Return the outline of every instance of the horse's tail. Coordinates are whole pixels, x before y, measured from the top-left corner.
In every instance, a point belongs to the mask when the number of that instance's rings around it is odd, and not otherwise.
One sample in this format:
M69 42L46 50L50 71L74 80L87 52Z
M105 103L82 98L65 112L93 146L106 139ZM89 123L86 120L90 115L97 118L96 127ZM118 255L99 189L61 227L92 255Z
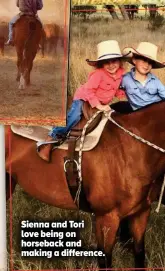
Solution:
M36 30L36 22L32 21L30 21L29 24L29 28L31 31Z
M24 53L23 51L24 58L28 57L29 52L32 50L33 50L34 46L33 42L36 42L34 41L37 27L37 20L33 21L30 21L29 24L29 32L26 42L25 40Z

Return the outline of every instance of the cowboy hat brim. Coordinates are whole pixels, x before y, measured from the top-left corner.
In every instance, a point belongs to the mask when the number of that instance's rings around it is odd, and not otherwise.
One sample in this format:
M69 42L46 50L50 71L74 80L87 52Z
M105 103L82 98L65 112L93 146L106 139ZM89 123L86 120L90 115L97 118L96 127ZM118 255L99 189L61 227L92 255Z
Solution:
M139 52L135 49L132 47L127 47L123 49L123 54L127 54L128 56L127 55L127 60L130 64L135 65L132 60L133 56L133 55L137 55L142 56L147 59L151 60L153 62L152 67L154 69L164 68L165 66L165 64L160 62L160 61L157 60L148 55L144 54L143 54Z
M117 55L113 54L115 55L109 55L103 56L96 60L92 60L86 59L87 64L91 66L96 66L99 61L106 60L116 59L120 58L118 59L126 58L124 57L128 55L129 54L123 55L119 55L115 54Z

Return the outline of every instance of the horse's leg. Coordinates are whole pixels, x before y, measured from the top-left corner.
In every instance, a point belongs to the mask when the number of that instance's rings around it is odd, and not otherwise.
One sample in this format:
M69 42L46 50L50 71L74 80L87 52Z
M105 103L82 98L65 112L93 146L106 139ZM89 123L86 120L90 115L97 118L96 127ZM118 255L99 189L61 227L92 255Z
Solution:
M120 224L120 232L119 230L120 241L124 244L128 242L128 241L131 237L129 226L129 223L128 218L126 218L122 220Z
M30 80L30 75L32 68L32 64L31 66L28 70L27 77L27 82L26 83L28 87L31 83Z
M150 209L149 209L137 214L130 218L130 230L132 234L134 241L134 248L135 266L137 268L144 268L145 266L145 252L144 241L144 237L147 225L148 219L150 213Z
M6 199L7 201L10 197L10 176L8 172L6 172ZM16 183L16 182L12 176L11 179L12 180L11 183L11 194L13 194L15 189Z
M112 212L102 216L97 216L96 214L96 235L98 243L98 248L99 250L103 250L105 254L105 258L104 256L98 258L99 267L102 268L111 268L112 262L112 250L115 243L117 230L118 230L119 224L120 221L117 213L116 212Z
M44 31L43 29L43 31L40 44L41 48L41 55L44 59L45 53L45 45L46 39L46 35Z
M55 46L54 41L54 37L50 37L49 39L48 48L48 53L52 53L52 49L53 50Z
M30 83L30 77L31 71L33 67L33 62L37 53L37 47L36 50L31 57L28 58L27 67L27 73L25 77L26 79L26 85L30 85L31 81Z
M2 52L2 56L4 56L4 46L3 44Z
M37 51L37 47L36 45L36 49L31 56L30 54L29 56L28 52L24 52L24 58L22 57L21 70L20 82L19 89L20 89L24 90L27 85L30 85L30 73L33 65L33 61L36 55Z
M26 86L30 85L30 73L32 68L33 62L32 56L31 58L30 56L25 58L24 57L23 64L23 69L22 67L23 72L21 74L20 83L20 87L18 88L22 89L25 89Z
M4 45L2 45L1 50L1 55L4 56Z
M29 61L27 71L26 69L25 77L26 85L29 86L30 84L30 75L33 65L33 61Z
M54 54L56 54L57 50L58 41L58 37L55 37L54 40Z
M45 46L44 41L41 46L41 55L43 59L45 55Z
M21 68L23 59L23 53L22 52L18 52L17 50L17 70L18 68L16 80L17 81L19 82L20 81L22 66Z

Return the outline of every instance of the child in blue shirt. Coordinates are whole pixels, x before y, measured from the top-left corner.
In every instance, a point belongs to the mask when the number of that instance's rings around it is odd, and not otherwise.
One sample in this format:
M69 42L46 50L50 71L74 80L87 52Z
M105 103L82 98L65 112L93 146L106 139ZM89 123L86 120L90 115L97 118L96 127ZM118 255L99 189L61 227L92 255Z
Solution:
M122 87L125 89L128 100L133 110L136 110L147 105L158 102L165 99L165 86L161 82L155 75L151 73L151 69L165 68L164 64L157 60L157 53L158 47L152 43L146 42L141 42L137 48L137 50L131 47L124 48L123 53L125 54L130 52L128 61L135 66L127 73L123 76Z

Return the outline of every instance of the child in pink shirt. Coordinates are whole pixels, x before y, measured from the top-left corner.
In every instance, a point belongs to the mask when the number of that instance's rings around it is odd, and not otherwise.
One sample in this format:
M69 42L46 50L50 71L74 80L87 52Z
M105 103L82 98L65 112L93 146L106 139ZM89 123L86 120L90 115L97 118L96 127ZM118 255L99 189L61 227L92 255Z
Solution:
M71 107L67 115L67 123L66 127L55 127L53 128L45 142L37 142L39 156L45 161L49 162L50 158L50 153L53 147L53 143L58 144L59 140L59 136L66 136L73 126L74 126L81 120L83 101L88 101L92 108L96 108L102 111L110 111L111 109L109 105L112 101L114 97L118 97L119 99L125 97L124 91L119 89L120 84L125 70L121 67L123 55L122 55L117 41L113 40L109 40L101 42L97 46L98 52L98 56L97 60L93 61L87 60L88 64L97 68L89 74L88 80L86 83L76 90Z

